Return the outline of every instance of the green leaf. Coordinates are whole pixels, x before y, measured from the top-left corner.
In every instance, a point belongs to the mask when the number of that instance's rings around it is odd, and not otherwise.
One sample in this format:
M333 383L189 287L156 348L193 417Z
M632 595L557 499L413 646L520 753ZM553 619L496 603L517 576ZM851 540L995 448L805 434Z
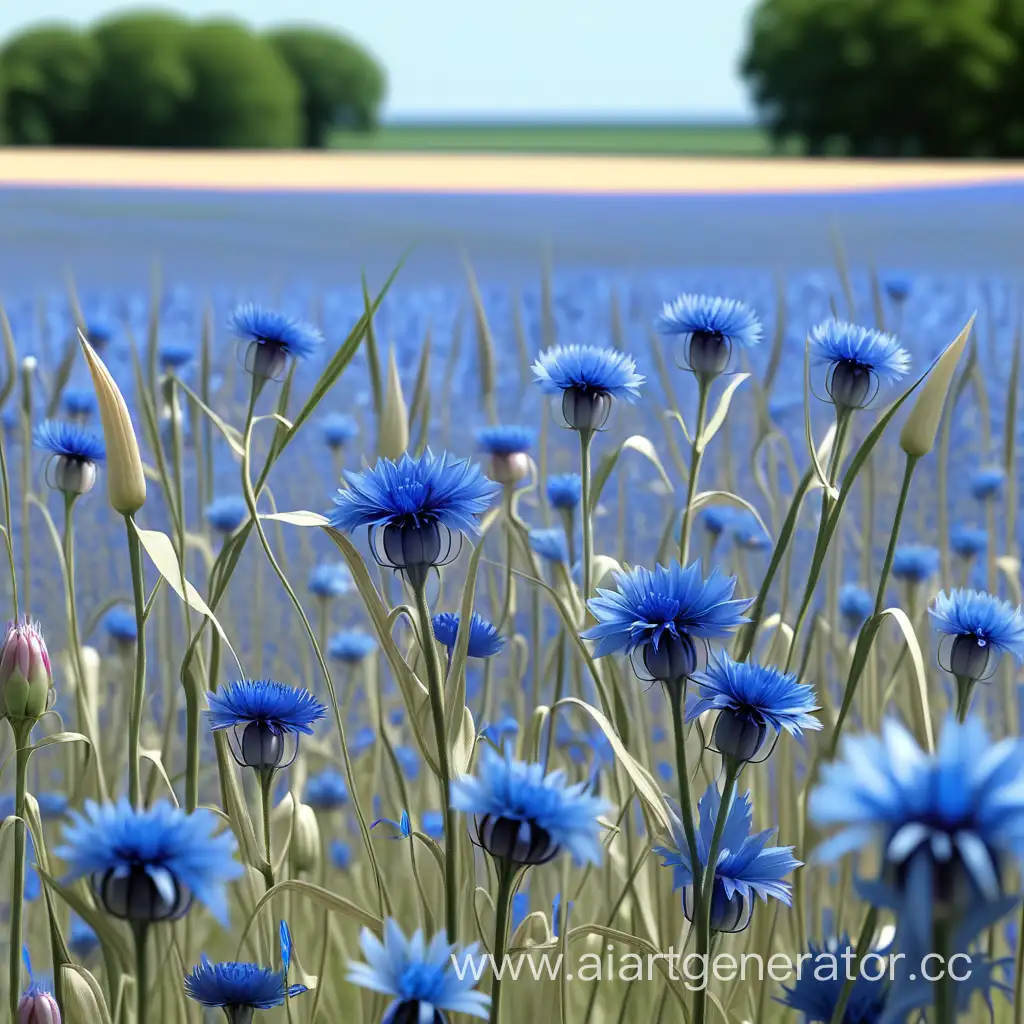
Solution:
M672 482L665 471L653 443L643 435L632 435L603 457L594 475L592 486L592 504L595 508L599 502L603 489L623 452L627 450L636 451L651 462L669 491L673 490Z
M262 514L259 519L277 521L300 527L326 527L330 525L329 520L321 514L309 511L297 510L299 511Z
M5 308L0 304L0 332L3 340L6 372L4 383L0 391L0 409L5 405L12 392L17 380L17 354L13 335Z
M734 377L724 391L714 413L708 421L696 445L698 453L703 452L725 422L733 397L738 388L752 375L748 373L741 373Z
M919 703L919 708L922 718L921 725L924 732L924 740L929 751L934 751L935 747L931 716L925 663L916 632L908 616L901 608L893 607L881 611L881 616L893 618L903 634L913 666Z
M808 336L805 342L804 365L805 384L804 409L805 438L815 474L821 486L833 501L838 498L838 490L833 486L829 484L819 460L817 450L814 442L811 424L810 405L811 388L810 383L810 337Z
M242 433L236 428L227 423L211 409L206 404L198 395L179 379L175 378L176 386L182 389L200 410L217 428L234 452L241 457L244 453Z

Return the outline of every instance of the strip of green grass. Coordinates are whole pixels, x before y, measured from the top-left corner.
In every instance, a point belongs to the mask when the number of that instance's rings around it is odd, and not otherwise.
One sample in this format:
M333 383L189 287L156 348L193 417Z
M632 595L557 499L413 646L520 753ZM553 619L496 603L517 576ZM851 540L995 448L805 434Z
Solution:
M667 124L493 123L438 123L384 125L374 134L337 133L334 144L336 148L387 151L459 151L652 155L768 156L775 152L767 135L755 125Z

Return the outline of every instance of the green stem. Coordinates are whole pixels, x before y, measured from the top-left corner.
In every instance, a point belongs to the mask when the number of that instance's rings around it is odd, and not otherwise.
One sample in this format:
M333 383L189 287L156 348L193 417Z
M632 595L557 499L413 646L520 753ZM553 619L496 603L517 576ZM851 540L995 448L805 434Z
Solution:
M502 858L499 867L499 875L498 890L495 907L496 916L495 937L493 955L494 974L492 984L489 1024L498 1024L500 1007L502 963L505 953L507 938L508 922L516 870L514 864Z
M701 879L696 877L700 862L697 844L686 752L686 739L684 719L684 708L686 696L686 684L670 684L666 688L672 712L672 716L682 820L691 865L695 865L694 890L694 914L699 916L702 902Z
M971 702L975 681L967 677L956 676L957 706L956 711L958 720L962 725L966 720L970 710Z
M264 848L266 860L266 866L263 872L268 891L274 886L274 880L273 859L272 854L271 831L272 790L275 771L271 769L263 769L259 773Z
M742 763L729 758L726 763L726 775L705 869L703 873L701 899L698 906L696 899L694 913L696 928L697 954L702 957L710 959L712 935L711 916L716 865L721 847L721 842ZM707 988L705 983L695 994L693 1024L704 1024L706 1016ZM694 879L694 893L699 882ZM700 863L694 859L693 864Z
M948 924L936 921L933 927L933 953L938 957L942 976L934 983L935 991L935 1024L955 1024L957 1016L957 1006L956 991L948 967L949 951L950 945Z
M582 491L581 504L582 528L582 568L581 591L584 609L583 614L585 619L586 613L586 603L590 595L593 552L591 493L591 446L593 431L586 429L579 431L580 443Z
M703 455L702 435L704 431L710 383L704 376L698 374L698 402L697 419L691 449L691 456L688 479L686 504L683 511L680 539L680 562L684 567L688 564L692 524L692 504L696 491Z
M0 478L3 488L3 500L6 532L5 540L12 586L12 597L16 621L20 621L20 608L17 576L11 531L13 527L11 509L9 475L6 457L6 444L0 431Z
M147 922L140 922L133 927L135 943L136 965L136 1024L146 1024L148 1020L148 986L147 953L149 926Z
M445 916L447 936L450 943L457 942L458 911L457 834L456 812L451 807L450 792L451 774L445 720L443 685L426 594L425 583L414 587L420 634L427 671L429 697L438 758L441 804L445 822Z
M849 970L829 1024L843 1024L847 1007L859 970L863 950L870 949L877 923L878 913L876 907L870 907L867 913L854 951L855 955L854 961Z
M145 617L145 603L144 580L141 544L131 513L125 515L133 590L134 606L137 628L135 670L132 699L129 720L129 749L128 754L129 776L129 800L133 806L139 807L141 796L141 763L140 748L141 722L145 696L146 670Z
M21 993L21 967L24 893L26 868L26 828L24 819L27 790L27 775L30 752L29 741L32 723L16 726L12 724L16 746L16 773L15 812L18 818L15 824L13 878L11 900L9 942L9 1000L12 1019L17 1019L17 1009Z

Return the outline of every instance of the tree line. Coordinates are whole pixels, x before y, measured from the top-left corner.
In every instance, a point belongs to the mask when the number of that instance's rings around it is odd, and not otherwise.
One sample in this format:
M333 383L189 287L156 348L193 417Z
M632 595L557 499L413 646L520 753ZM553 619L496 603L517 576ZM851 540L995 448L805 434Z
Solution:
M7 40L0 50L0 131L5 142L16 145L238 148L325 147L337 128L367 132L375 128L386 89L386 76L377 61L359 45L342 35L316 28L296 27L258 33L238 22L226 20L192 22L172 14L145 11L119 14L83 30L59 24L35 26Z

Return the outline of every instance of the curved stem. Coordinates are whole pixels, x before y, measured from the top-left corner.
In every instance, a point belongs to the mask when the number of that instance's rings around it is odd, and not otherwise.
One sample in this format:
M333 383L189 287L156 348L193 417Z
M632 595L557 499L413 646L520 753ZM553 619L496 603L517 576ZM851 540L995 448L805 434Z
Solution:
M491 992L491 1003L489 1017L489 1024L497 1024L500 1012L500 1001L503 964L507 939L508 921L516 870L515 865L503 858L499 867L499 878L495 909L496 915L495 938L493 952L493 963L494 971Z
M264 769L259 772L264 848L267 865L263 872L268 891L274 886L274 877L271 836L271 822L272 792L274 773L273 769Z
M703 376L698 375L698 404L697 419L691 449L691 457L687 487L686 505L683 510L680 540L680 564L685 567L689 559L689 552L692 527L692 515L691 508L696 491L703 455L702 435L704 431L710 384Z
M145 695L146 669L145 618L145 598L141 543L131 513L125 515L133 590L134 606L137 629L135 669L132 699L129 718L129 749L128 754L129 776L129 800L133 806L139 807L141 796L141 764L140 749L141 721Z
M456 812L451 807L450 792L451 774L445 720L443 686L424 583L414 587L420 635L428 678L428 691L437 750L441 804L445 822L445 913L446 929L449 943L457 942L458 909L457 836Z
M24 894L26 869L26 829L24 817L27 791L27 773L30 754L29 739L31 731L31 723L13 727L16 745L16 775L15 812L19 819L15 822L13 875L11 898L9 940L9 1000L12 1019L17 1019L17 1009L21 993L21 966Z
M583 602L583 616L586 617L586 603L590 595L593 553L592 521L593 511L591 507L591 456L590 449L594 432L588 429L579 431L580 440L582 493L581 502L582 528L582 568L581 591Z

